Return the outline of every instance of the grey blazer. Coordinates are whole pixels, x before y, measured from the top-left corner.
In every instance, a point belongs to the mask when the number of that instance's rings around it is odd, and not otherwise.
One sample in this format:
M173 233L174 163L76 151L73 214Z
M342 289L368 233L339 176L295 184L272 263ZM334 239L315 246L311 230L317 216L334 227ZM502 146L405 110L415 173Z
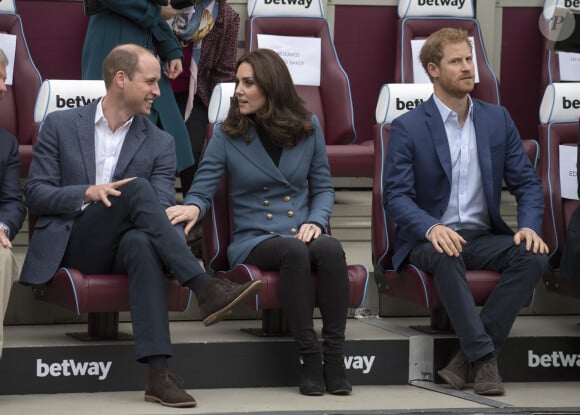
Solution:
M86 189L96 181L94 132L97 101L84 107L50 113L42 126L37 143L34 148L29 178L25 188L25 197L30 213L38 217L23 266L20 282L26 284L41 284L50 280L60 265L66 249L75 217L80 213ZM175 204L174 188L176 165L174 141L172 137L155 126L145 116L136 116L126 136L114 174L113 181L131 177L140 177L148 179L157 193L163 206L167 207Z
M260 242L273 236L294 237L302 223L315 222L327 228L334 201L334 190L327 157L324 137L318 119L314 116L312 120L315 126L315 131L312 136L303 138L295 147L283 149L278 167L274 164L255 131L251 131L251 140L248 144L242 137L232 138L222 131L221 124L216 125L213 135L206 149L194 181L184 200L184 204L195 204L201 208L200 218L208 211L222 175L227 171L230 196L232 201L234 219L233 240L228 248L228 258L231 266L244 262L251 250Z

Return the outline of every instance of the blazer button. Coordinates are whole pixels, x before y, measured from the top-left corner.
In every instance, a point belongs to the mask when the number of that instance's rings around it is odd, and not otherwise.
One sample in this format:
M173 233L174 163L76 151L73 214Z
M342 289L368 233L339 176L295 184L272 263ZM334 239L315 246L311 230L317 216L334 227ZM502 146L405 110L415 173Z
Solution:
M273 219L273 215L270 213L269 212L266 216L267 221L268 220L272 220Z
M297 233L297 229L295 228L291 228L290 231L291 234L295 234Z
M70 231L71 230L71 226L69 225L65 225L65 229L66 231Z
M290 196L284 196L283 200L286 202L289 202L291 200Z
M268 191L269 190L267 186L264 186L263 189L264 191Z
M270 201L268 200L264 200L263 203L264 206L270 206Z
M287 212L288 217L292 217L294 216L294 212L291 210Z

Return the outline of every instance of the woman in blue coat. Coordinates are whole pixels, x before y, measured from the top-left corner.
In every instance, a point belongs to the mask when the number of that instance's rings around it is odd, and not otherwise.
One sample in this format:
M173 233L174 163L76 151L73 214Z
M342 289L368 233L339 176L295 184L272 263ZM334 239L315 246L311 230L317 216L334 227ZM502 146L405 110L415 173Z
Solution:
M349 394L352 388L346 377L342 353L348 303L349 286L345 254L340 243L326 232L334 201L334 191L326 151L325 142L318 119L307 111L297 94L285 63L274 51L259 48L241 58L237 63L235 97L225 122L216 126L192 185L184 200L184 205L167 208L167 214L172 223L186 222L186 232L208 211L222 174L227 174L233 207L234 236L227 252L230 265L242 263L252 264L264 270L280 271L280 301L297 345L300 358L300 392L307 395L321 395L326 391L335 394ZM315 297L310 271L316 271L318 276L318 299L323 322L322 337L322 353L312 322Z
M82 55L82 79L102 79L102 64L105 58L113 48L121 44L132 43L155 51L164 64L164 75L159 82L161 96L154 101L150 118L152 122L173 136L176 144L177 170L182 171L195 163L187 130L176 101L168 78L173 79L181 73L183 53L182 48L166 20L180 13L170 6L161 6L152 0L98 0L102 7L102 11L91 16L84 43Z

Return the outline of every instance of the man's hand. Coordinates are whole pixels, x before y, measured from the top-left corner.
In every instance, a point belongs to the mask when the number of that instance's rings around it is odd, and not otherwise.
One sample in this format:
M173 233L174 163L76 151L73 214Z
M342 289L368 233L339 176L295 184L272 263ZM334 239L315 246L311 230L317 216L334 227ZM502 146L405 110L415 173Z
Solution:
M96 185L89 186L85 192L84 199L83 199L85 203L94 202L102 202L106 207L110 207L111 203L107 197L112 196L117 197L121 195L121 192L117 189L129 182L135 179L136 177L123 179L112 183L107 183Z
M184 229L184 233L187 235L195 224L199 216L200 212L199 206L191 205L176 205L170 207L166 209L166 213L173 226L179 223L186 222Z
M445 253L449 256L453 256L458 257L462 251L462 246L467 243L463 237L450 228L444 225L436 225L429 231L428 238L437 252L441 253Z
M178 77L181 73L183 70L183 66L182 62L180 58L177 58L170 61L165 64L165 75L170 79L174 79Z
M531 251L536 254L549 254L549 249L546 243L532 229L526 228L521 228L514 236L514 243L519 246L522 241L525 241L525 245L526 251Z
M0 245L5 248L11 249L12 247L11 241L9 239L4 230L5 229L0 228Z

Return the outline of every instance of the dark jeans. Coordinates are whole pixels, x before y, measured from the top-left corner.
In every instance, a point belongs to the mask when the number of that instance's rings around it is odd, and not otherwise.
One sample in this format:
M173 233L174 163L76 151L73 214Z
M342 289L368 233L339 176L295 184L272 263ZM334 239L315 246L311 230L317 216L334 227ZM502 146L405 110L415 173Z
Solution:
M492 234L488 232L463 230L459 232L468 243L463 246L462 253L458 258L438 253L429 242L421 243L412 250L409 257L410 263L433 275L438 294L449 316L456 333L459 338L462 349L470 361L474 361L492 352L498 353L507 338L512 325L521 308L531 296L538 281L542 276L547 266L547 256L525 251L525 241L518 246L514 245L513 236ZM465 276L466 270L489 270L501 272L501 279L490 295L480 314L478 312Z
M299 354L319 352L319 344L313 328L313 312L315 304L315 294L321 312L323 324L322 334L324 353L342 353L349 294L349 284L345 254L340 243L332 237L322 236L307 245L295 238L283 237L273 237L262 242L253 249L245 262L258 267L265 271L280 271L280 287L279 298L293 335L297 343ZM317 273L318 286L316 291L311 276L312 271Z
M150 355L172 355L169 331L167 300L164 279L164 269L172 273L183 285L193 277L204 272L198 261L191 253L177 229L172 226L150 183L144 179L135 179L119 189L122 193L120 197L109 197L112 206L108 208L101 203L92 203L75 220L68 245L62 262L63 266L79 269L83 273L91 274L104 273L127 273L129 277L129 288L131 313L137 357L140 361Z

